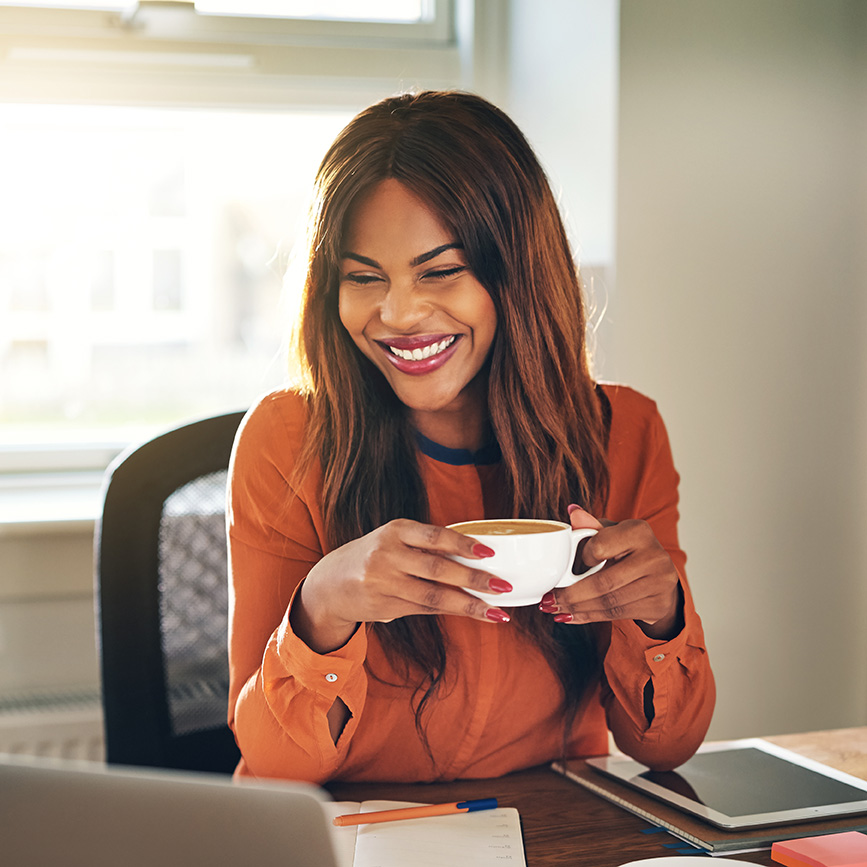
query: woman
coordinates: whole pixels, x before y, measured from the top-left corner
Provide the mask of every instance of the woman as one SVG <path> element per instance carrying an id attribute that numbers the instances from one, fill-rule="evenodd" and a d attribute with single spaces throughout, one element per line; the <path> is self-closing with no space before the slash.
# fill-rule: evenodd
<path id="1" fill-rule="evenodd" d="M 243 756 L 236 774 L 322 781 L 332 779 L 414 781 L 493 776 L 559 758 L 607 753 L 609 727 L 620 749 L 656 769 L 672 768 L 690 756 L 705 737 L 715 693 L 700 624 L 685 580 L 676 529 L 678 480 L 662 422 L 652 401 L 627 388 L 595 385 L 588 370 L 581 290 L 555 200 L 532 149 L 510 119 L 480 97 L 448 91 L 389 98 L 359 114 L 337 138 L 319 168 L 299 337 L 307 388 L 272 393 L 250 411 L 235 443 L 229 505 L 231 596 L 229 718 Z M 582 550 L 587 565 L 609 560 L 600 572 L 546 595 L 536 609 L 489 606 L 463 588 L 505 592 L 510 586 L 484 569 L 489 550 L 446 526 L 463 520 L 516 516 L 565 519 L 577 526 L 601 528 Z M 474 558 L 476 570 L 454 562 L 450 554 Z"/>

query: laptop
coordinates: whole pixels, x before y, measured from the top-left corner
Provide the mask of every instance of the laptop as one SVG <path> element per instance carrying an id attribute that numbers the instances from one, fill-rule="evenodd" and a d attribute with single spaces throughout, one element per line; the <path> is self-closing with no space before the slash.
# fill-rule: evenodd
<path id="1" fill-rule="evenodd" d="M 186 867 L 254 864 L 258 867 L 337 867 L 328 823 L 322 804 L 331 799 L 323 790 L 308 784 L 261 781 L 240 783 L 219 775 L 112 767 L 92 763 L 0 755 L 0 861 L 13 867 L 118 867 Z"/>

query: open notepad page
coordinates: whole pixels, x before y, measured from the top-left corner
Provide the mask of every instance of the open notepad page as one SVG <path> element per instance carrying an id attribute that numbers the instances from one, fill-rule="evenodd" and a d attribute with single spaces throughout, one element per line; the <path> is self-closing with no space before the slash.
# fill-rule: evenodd
<path id="1" fill-rule="evenodd" d="M 339 867 L 374 867 L 411 864 L 415 867 L 490 867 L 506 865 L 526 866 L 519 814 L 514 807 L 501 807 L 496 809 L 354 826 L 332 827 L 333 840 Z M 361 812 L 372 812 L 415 805 L 407 802 L 387 801 L 367 801 L 362 804 L 351 802 L 335 802 L 323 804 L 329 823 L 335 816 Z"/>

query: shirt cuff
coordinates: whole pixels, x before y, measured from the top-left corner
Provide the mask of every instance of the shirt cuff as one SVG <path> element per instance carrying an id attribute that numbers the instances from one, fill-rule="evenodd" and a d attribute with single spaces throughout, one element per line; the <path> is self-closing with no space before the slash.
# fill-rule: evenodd
<path id="1" fill-rule="evenodd" d="M 672 639 L 666 640 L 653 639 L 646 635 L 636 623 L 631 621 L 615 621 L 612 626 L 612 639 L 609 654 L 613 649 L 615 656 L 621 655 L 634 659 L 636 655 L 642 654 L 648 671 L 654 676 L 662 674 L 677 660 L 682 657 L 687 640 L 688 630 L 686 626 Z"/>
<path id="2" fill-rule="evenodd" d="M 290 616 L 295 597 L 300 589 L 300 584 L 294 594 L 277 634 L 277 652 L 287 671 L 298 681 L 301 686 L 329 699 L 329 703 L 347 691 L 347 686 L 361 674 L 367 652 L 367 635 L 365 627 L 362 623 L 345 645 L 327 654 L 319 654 L 313 650 L 295 634 L 291 627 Z"/>

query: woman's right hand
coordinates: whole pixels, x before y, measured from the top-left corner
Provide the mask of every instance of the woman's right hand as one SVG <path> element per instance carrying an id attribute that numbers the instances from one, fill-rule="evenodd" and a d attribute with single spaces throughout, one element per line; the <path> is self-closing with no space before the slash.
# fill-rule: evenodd
<path id="1" fill-rule="evenodd" d="M 489 593 L 505 592 L 512 589 L 508 583 L 480 569 L 473 569 L 449 559 L 449 554 L 483 561 L 494 553 L 470 537 L 449 529 L 405 519 L 397 519 L 326 554 L 309 572 L 293 605 L 291 619 L 294 632 L 317 653 L 325 653 L 339 648 L 349 640 L 360 622 L 386 622 L 411 614 L 448 614 L 464 616 L 487 622 L 508 622 L 508 614 L 460 589 L 469 588 Z"/>

